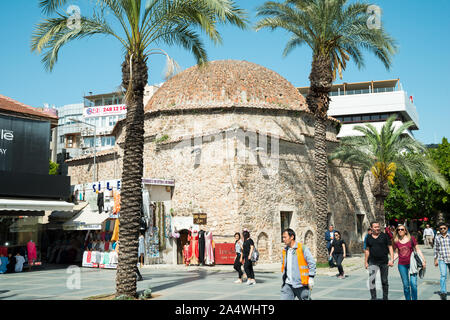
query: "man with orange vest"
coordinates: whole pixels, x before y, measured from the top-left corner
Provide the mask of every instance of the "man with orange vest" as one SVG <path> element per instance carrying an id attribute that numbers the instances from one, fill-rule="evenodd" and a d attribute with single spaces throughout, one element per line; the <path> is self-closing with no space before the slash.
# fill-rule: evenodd
<path id="1" fill-rule="evenodd" d="M 295 241 L 295 232 L 291 229 L 287 229 L 283 231 L 283 241 L 286 246 L 283 250 L 282 270 L 283 276 L 283 284 L 281 290 L 281 300 L 294 300 L 296 296 L 300 300 L 309 300 L 310 296 L 310 291 L 314 285 L 314 279 L 316 268 L 316 262 L 309 249 L 300 243 Z"/>

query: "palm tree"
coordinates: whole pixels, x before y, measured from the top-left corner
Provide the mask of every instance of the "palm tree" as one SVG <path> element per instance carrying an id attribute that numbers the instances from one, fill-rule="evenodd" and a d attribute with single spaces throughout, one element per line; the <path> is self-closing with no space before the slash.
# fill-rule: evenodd
<path id="1" fill-rule="evenodd" d="M 361 186 L 366 173 L 370 170 L 373 176 L 372 191 L 375 198 L 375 218 L 381 225 L 385 225 L 385 217 L 384 202 L 389 193 L 389 184 L 394 185 L 394 178 L 397 174 L 398 182 L 406 181 L 405 175 L 412 177 L 416 174 L 422 175 L 425 179 L 437 182 L 445 190 L 447 187 L 447 181 L 439 172 L 437 167 L 427 153 L 426 147 L 403 132 L 415 124 L 411 121 L 407 122 L 395 129 L 393 124 L 397 117 L 395 114 L 389 118 L 383 126 L 379 133 L 373 125 L 369 124 L 362 126 L 355 126 L 353 129 L 362 133 L 364 136 L 350 136 L 341 138 L 341 143 L 329 157 L 330 161 L 336 159 L 361 169 L 360 180 Z"/>
<path id="2" fill-rule="evenodd" d="M 388 70 L 391 64 L 391 58 L 396 50 L 395 41 L 386 33 L 382 27 L 378 29 L 369 29 L 367 22 L 369 18 L 368 12 L 368 5 L 358 2 L 348 5 L 346 0 L 286 0 L 281 3 L 269 1 L 258 8 L 257 16 L 264 17 L 254 26 L 257 31 L 263 28 L 276 29 L 283 29 L 292 35 L 283 52 L 284 57 L 298 46 L 305 44 L 312 49 L 312 64 L 309 78 L 310 86 L 306 99 L 309 109 L 315 114 L 314 146 L 315 184 L 316 234 L 323 234 L 326 230 L 326 225 L 328 209 L 327 196 L 328 170 L 326 144 L 326 137 L 327 115 L 330 100 L 329 95 L 337 70 L 342 80 L 342 72 L 346 67 L 346 63 L 352 58 L 358 68 L 364 67 L 363 49 L 373 52 L 381 61 Z M 318 235 L 316 241 L 317 257 L 319 262 L 325 262 L 328 256 L 325 241 Z"/>
<path id="3" fill-rule="evenodd" d="M 31 43 L 32 51 L 43 52 L 42 60 L 46 68 L 51 71 L 55 66 L 60 48 L 74 40 L 95 35 L 106 35 L 111 36 L 120 42 L 124 51 L 124 60 L 122 64 L 122 85 L 126 92 L 125 101 L 127 105 L 126 130 L 122 176 L 120 224 L 120 249 L 116 280 L 116 295 L 136 296 L 136 270 L 140 206 L 142 202 L 143 149 L 144 141 L 144 89 L 147 83 L 148 73 L 147 63 L 150 55 L 165 52 L 158 48 L 151 48 L 155 44 L 178 45 L 192 52 L 198 64 L 203 66 L 207 61 L 207 54 L 196 28 L 206 33 L 216 44 L 221 42 L 221 37 L 216 28 L 219 23 L 230 23 L 244 29 L 248 23 L 245 12 L 237 7 L 233 0 L 98 0 L 91 17 L 78 16 L 78 21 L 61 9 L 68 1 L 64 0 L 41 0 L 40 5 L 44 14 L 48 15 L 56 13 L 56 17 L 45 19 L 36 26 Z"/>

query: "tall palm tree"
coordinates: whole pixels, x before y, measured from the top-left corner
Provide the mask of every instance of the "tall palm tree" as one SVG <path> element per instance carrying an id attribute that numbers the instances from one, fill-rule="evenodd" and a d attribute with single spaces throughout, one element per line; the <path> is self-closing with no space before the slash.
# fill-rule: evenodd
<path id="1" fill-rule="evenodd" d="M 330 161 L 336 159 L 348 164 L 356 166 L 361 169 L 360 180 L 360 185 L 369 170 L 373 174 L 372 192 L 375 198 L 375 220 L 384 226 L 385 218 L 384 202 L 389 193 L 389 184 L 394 185 L 394 177 L 397 175 L 399 182 L 406 181 L 405 175 L 412 177 L 416 174 L 422 175 L 425 179 L 435 181 L 446 190 L 448 181 L 439 173 L 437 167 L 427 153 L 426 147 L 421 143 L 408 135 L 404 135 L 403 132 L 415 124 L 411 121 L 407 122 L 395 129 L 393 124 L 397 117 L 395 114 L 389 118 L 383 126 L 379 133 L 373 125 L 369 124 L 362 126 L 355 126 L 353 129 L 362 133 L 364 136 L 350 136 L 341 138 L 341 143 L 333 152 L 329 157 Z"/>
<path id="2" fill-rule="evenodd" d="M 122 64 L 122 85 L 126 92 L 125 101 L 127 105 L 126 130 L 122 176 L 120 224 L 120 249 L 116 280 L 116 295 L 136 296 L 136 270 L 140 206 L 142 202 L 142 189 L 144 130 L 144 89 L 147 83 L 148 73 L 147 65 L 149 56 L 157 52 L 164 53 L 161 49 L 152 47 L 154 44 L 178 45 L 192 52 L 198 64 L 203 66 L 207 61 L 207 54 L 196 28 L 204 32 L 216 43 L 221 43 L 221 37 L 216 27 L 221 23 L 229 23 L 242 28 L 246 28 L 247 20 L 245 12 L 237 7 L 233 0 L 97 0 L 91 17 L 79 16 L 78 21 L 61 9 L 69 0 L 39 0 L 44 15 L 56 14 L 56 16 L 46 18 L 36 26 L 31 43 L 32 51 L 43 52 L 43 63 L 50 72 L 54 67 L 61 47 L 74 40 L 95 35 L 106 35 L 111 36 L 120 42 L 124 51 L 124 60 Z"/>
<path id="3" fill-rule="evenodd" d="M 257 16 L 262 17 L 255 27 L 257 31 L 263 28 L 276 29 L 283 29 L 292 35 L 285 47 L 283 54 L 285 56 L 298 46 L 306 44 L 312 49 L 312 64 L 309 78 L 310 86 L 306 99 L 309 109 L 315 114 L 314 146 L 315 182 L 316 236 L 317 261 L 325 262 L 328 256 L 325 242 L 319 235 L 326 231 L 327 215 L 328 211 L 327 194 L 328 173 L 326 136 L 327 116 L 330 100 L 329 95 L 337 70 L 342 80 L 342 72 L 346 67 L 346 63 L 352 58 L 358 68 L 364 67 L 363 49 L 373 52 L 381 61 L 388 70 L 391 64 L 391 58 L 396 50 L 395 42 L 385 31 L 382 27 L 378 29 L 369 29 L 367 22 L 369 18 L 368 11 L 368 5 L 358 2 L 347 5 L 348 0 L 286 0 L 281 3 L 269 1 L 258 8 Z"/>

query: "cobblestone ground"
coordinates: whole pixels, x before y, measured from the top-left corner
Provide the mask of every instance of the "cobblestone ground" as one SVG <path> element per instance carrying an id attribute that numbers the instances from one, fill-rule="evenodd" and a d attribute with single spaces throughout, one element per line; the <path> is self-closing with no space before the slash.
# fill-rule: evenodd
<path id="1" fill-rule="evenodd" d="M 199 267 L 171 266 L 164 265 L 146 266 L 140 269 L 145 281 L 138 282 L 138 290 L 143 290 L 151 287 L 155 299 L 170 300 L 279 300 L 281 280 L 280 265 L 276 264 L 265 265 L 261 264 L 255 267 L 256 285 L 250 286 L 232 283 L 237 277 L 231 266 Z M 69 273 L 68 269 L 59 267 L 55 269 L 0 275 L 0 299 L 15 300 L 80 300 L 91 296 L 115 292 L 115 270 L 102 270 L 86 268 L 79 268 Z M 336 277 L 337 269 L 322 268 L 318 270 L 312 296 L 312 300 L 367 300 L 371 297 L 367 286 L 368 278 L 368 272 L 363 267 L 363 258 L 361 254 L 345 260 L 344 267 L 347 277 L 341 280 Z M 432 249 L 423 249 L 428 266 L 424 279 L 419 279 L 419 300 L 439 300 L 439 296 L 435 292 L 439 290 L 439 270 L 433 264 Z M 403 289 L 397 266 L 389 269 L 389 299 L 394 300 L 404 300 Z M 378 296 L 381 297 L 381 289 Z"/>

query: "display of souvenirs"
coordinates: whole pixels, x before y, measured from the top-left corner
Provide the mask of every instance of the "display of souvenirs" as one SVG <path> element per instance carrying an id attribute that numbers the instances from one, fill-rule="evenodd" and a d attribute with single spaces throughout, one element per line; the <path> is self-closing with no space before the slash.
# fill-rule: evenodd
<path id="1" fill-rule="evenodd" d="M 147 229 L 145 236 L 145 243 L 146 253 L 149 258 L 159 258 L 159 234 L 158 227 L 155 227 Z"/>

